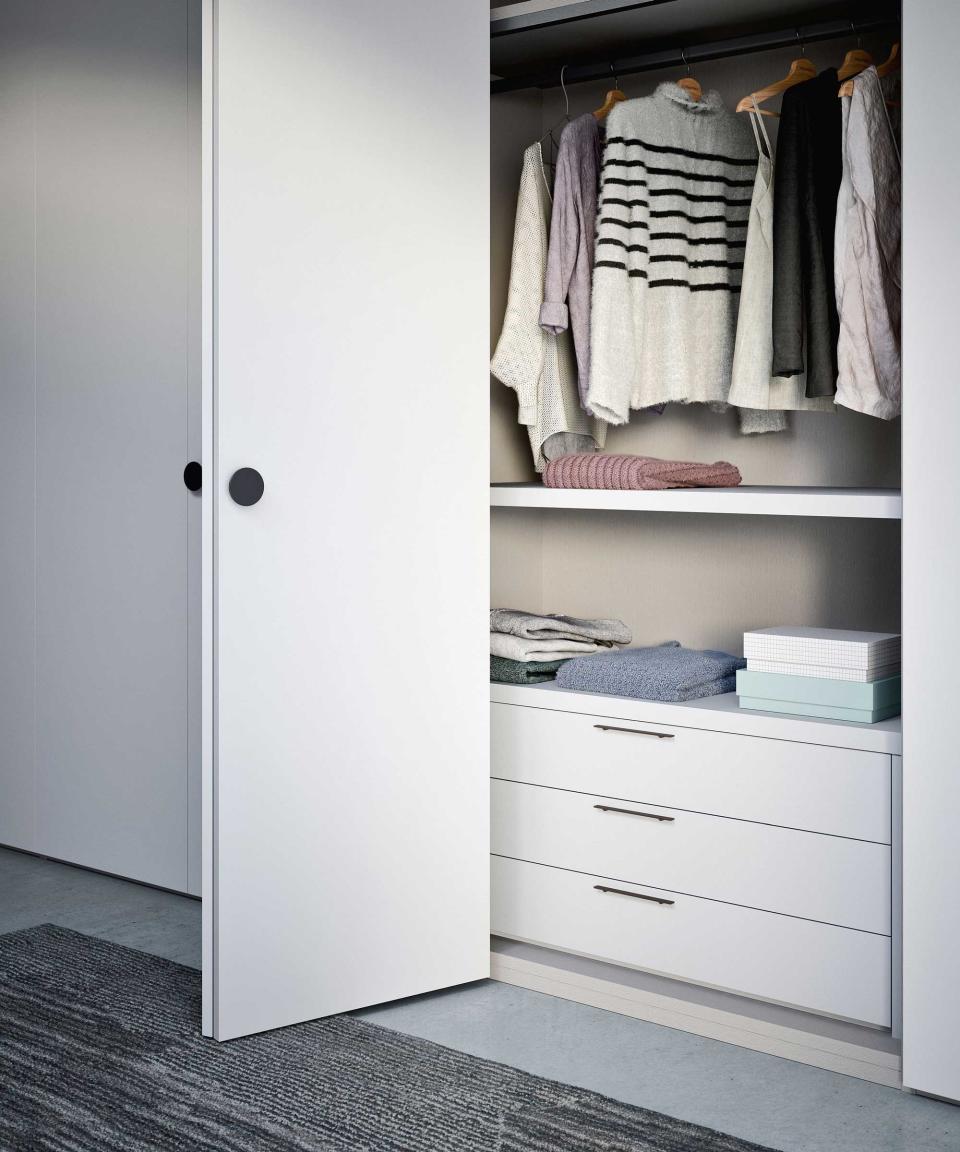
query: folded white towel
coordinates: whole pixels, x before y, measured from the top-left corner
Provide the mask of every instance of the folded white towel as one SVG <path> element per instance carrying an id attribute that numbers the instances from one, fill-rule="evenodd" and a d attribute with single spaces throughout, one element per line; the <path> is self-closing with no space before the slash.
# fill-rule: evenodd
<path id="1" fill-rule="evenodd" d="M 631 644 L 632 639 L 631 629 L 621 621 L 614 619 L 586 619 L 554 614 L 540 614 L 508 609 L 493 609 L 490 613 L 490 631 L 532 639 L 555 639 L 596 642 L 606 646 Z"/>
<path id="2" fill-rule="evenodd" d="M 496 656 L 521 662 L 562 660 L 604 651 L 609 651 L 609 647 L 590 641 L 582 641 L 563 639 L 534 639 L 493 632 L 490 635 L 490 654 Z"/>

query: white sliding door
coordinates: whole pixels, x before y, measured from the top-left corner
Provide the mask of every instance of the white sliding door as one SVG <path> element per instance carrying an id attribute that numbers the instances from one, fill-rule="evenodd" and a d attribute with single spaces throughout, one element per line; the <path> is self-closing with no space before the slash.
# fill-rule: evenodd
<path id="1" fill-rule="evenodd" d="M 181 891 L 199 893 L 199 647 L 192 634 L 200 615 L 200 499 L 183 487 L 182 468 L 199 454 L 199 79 L 200 0 L 0 0 L 0 843 Z"/>
<path id="2" fill-rule="evenodd" d="M 224 1039 L 474 979 L 488 972 L 487 536 L 488 14 L 476 1 L 217 0 L 215 8 L 214 363 L 214 701 L 212 829 L 212 1032 Z M 240 468 L 262 476 L 263 494 L 255 504 L 237 504 L 227 489 Z"/>
<path id="3" fill-rule="evenodd" d="M 956 347 L 956 279 L 960 258 L 960 236 L 952 197 L 944 192 L 960 182 L 960 129 L 954 116 L 931 115 L 927 81 L 948 67 L 960 37 L 960 7 L 945 0 L 912 0 L 904 5 L 904 89 L 903 112 L 904 205 L 903 626 L 903 815 L 903 1082 L 908 1088 L 960 1100 L 960 917 L 956 911 L 960 884 L 960 842 L 957 825 L 960 808 L 960 764 L 954 699 L 954 654 L 960 645 L 960 489 L 952 472 L 960 419 L 960 385 Z"/>

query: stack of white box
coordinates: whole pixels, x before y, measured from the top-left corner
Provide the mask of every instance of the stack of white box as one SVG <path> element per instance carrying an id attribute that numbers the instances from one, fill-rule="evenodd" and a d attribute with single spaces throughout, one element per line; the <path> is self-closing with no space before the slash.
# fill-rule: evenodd
<path id="1" fill-rule="evenodd" d="M 744 633 L 744 646 L 747 668 L 736 675 L 740 707 L 863 723 L 872 723 L 900 714 L 901 635 L 803 627 L 774 627 Z"/>

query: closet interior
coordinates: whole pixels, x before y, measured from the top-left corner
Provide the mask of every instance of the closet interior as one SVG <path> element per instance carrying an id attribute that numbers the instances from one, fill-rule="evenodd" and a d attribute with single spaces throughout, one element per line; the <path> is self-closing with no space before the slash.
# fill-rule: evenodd
<path id="1" fill-rule="evenodd" d="M 498 977 L 898 1084 L 900 1034 L 900 765 L 902 748 L 899 715 L 867 724 L 741 708 L 732 690 L 683 703 L 545 683 L 491 683 L 493 971 Z M 785 428 L 744 435 L 736 407 L 673 403 L 629 412 L 629 422 L 605 427 L 601 452 L 710 464 L 730 461 L 742 476 L 742 485 L 662 490 L 548 486 L 537 472 L 500 338 L 515 298 L 511 276 L 525 150 L 539 141 L 546 183 L 562 132 L 583 115 L 613 106 L 617 125 L 629 99 L 651 97 L 664 84 L 674 99 L 718 103 L 746 122 L 752 94 L 791 74 L 884 62 L 900 50 L 899 6 L 675 2 L 651 5 L 554 5 L 551 19 L 534 3 L 502 6 L 491 13 L 491 607 L 623 622 L 635 647 L 678 641 L 685 648 L 744 654 L 744 632 L 784 625 L 900 635 L 900 423 L 827 402 L 820 410 L 786 412 Z M 635 153 L 604 151 L 596 236 L 649 240 L 645 196 L 658 164 L 676 163 L 691 138 L 660 139 L 641 179 Z M 709 164 L 684 185 L 698 207 L 708 200 L 749 204 L 758 145 L 776 154 L 781 94 L 764 102 L 739 189 L 717 188 Z M 671 352 L 711 375 L 711 332 L 679 326 Z M 604 179 L 620 164 L 613 232 L 603 224 Z M 592 315 L 591 388 L 606 331 Z M 708 273 L 691 262 L 715 249 L 685 247 L 691 281 Z M 594 259 L 612 254 L 618 262 L 628 247 L 616 239 Z M 674 96 L 679 82 L 695 81 L 702 94 Z M 898 132 L 899 101 L 890 100 L 890 133 Z M 603 272 L 595 268 L 593 308 Z"/>

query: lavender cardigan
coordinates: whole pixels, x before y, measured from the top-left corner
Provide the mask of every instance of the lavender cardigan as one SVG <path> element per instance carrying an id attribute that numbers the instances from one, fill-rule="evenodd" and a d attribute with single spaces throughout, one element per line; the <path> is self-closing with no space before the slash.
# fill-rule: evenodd
<path id="1" fill-rule="evenodd" d="M 580 400 L 584 407 L 589 383 L 591 284 L 601 149 L 600 126 L 593 114 L 589 113 L 576 118 L 565 127 L 560 140 L 553 193 L 553 210 L 546 270 L 545 293 L 540 315 L 541 328 L 556 335 L 570 327 L 576 354 Z"/>

